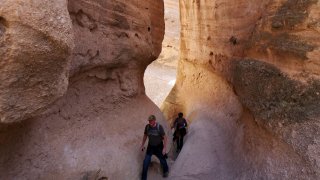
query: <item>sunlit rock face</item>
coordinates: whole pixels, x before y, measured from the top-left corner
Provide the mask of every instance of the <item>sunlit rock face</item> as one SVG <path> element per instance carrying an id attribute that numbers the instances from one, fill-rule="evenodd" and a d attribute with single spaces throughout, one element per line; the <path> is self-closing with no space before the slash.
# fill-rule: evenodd
<path id="1" fill-rule="evenodd" d="M 165 35 L 164 39 L 162 43 L 162 50 L 156 62 L 160 63 L 167 66 L 176 68 L 179 57 L 179 50 L 180 32 L 179 5 L 179 1 L 175 0 L 164 0 L 165 12 L 164 16 L 165 20 Z"/>
<path id="2" fill-rule="evenodd" d="M 33 117 L 41 112 L 50 104 L 65 93 L 68 85 L 68 64 L 70 61 L 69 56 L 73 47 L 73 36 L 71 20 L 68 13 L 65 0 L 51 1 L 46 0 L 44 1 L 40 0 L 28 2 L 22 1 L 2 0 L 0 8 L 0 106 L 0 121 L 5 123 L 18 121 Z"/>
<path id="3" fill-rule="evenodd" d="M 42 11 L 58 13 L 63 11 L 69 19 L 69 31 L 56 29 L 55 33 L 63 35 L 74 34 L 74 41 L 70 38 L 70 44 L 75 44 L 72 53 L 67 42 L 65 47 L 62 40 L 58 42 L 67 50 L 57 52 L 54 46 L 45 48 L 49 53 L 40 51 L 41 57 L 54 60 L 56 64 L 49 64 L 49 67 L 41 65 L 42 60 L 32 66 L 34 73 L 42 78 L 49 76 L 53 78 L 45 82 L 52 86 L 54 81 L 61 81 L 56 76 L 56 65 L 65 69 L 64 75 L 65 87 L 59 89 L 63 96 L 50 105 L 43 114 L 18 123 L 0 124 L 0 179 L 98 179 L 104 177 L 111 179 L 139 179 L 144 152 L 139 149 L 147 119 L 150 114 L 155 114 L 158 121 L 166 127 L 160 110 L 144 95 L 143 74 L 146 66 L 154 60 L 159 55 L 164 34 L 164 17 L 163 1 L 159 1 L 90 0 L 56 1 L 59 6 L 45 1 L 46 6 L 41 6 L 42 2 L 32 1 L 20 2 L 15 5 L 10 6 L 12 13 L 20 11 L 18 4 L 23 4 L 27 7 L 38 7 L 26 11 L 40 16 Z M 18 33 L 8 36 L 8 27 L 5 22 L 0 31 L 5 32 L 3 37 L 20 39 L 23 43 L 30 35 Z M 17 53 L 24 53 L 36 58 L 32 49 L 33 45 L 28 43 L 24 49 L 16 49 Z M 21 96 L 28 92 L 25 87 L 30 85 L 24 81 L 19 80 L 20 85 L 16 85 Z M 60 65 L 57 59 L 51 58 L 51 52 L 58 57 L 66 57 L 71 54 L 70 60 Z M 53 37 L 34 34 L 35 38 L 41 39 L 45 43 L 51 43 Z M 16 71 L 9 75 L 5 75 L 11 78 L 17 77 Z M 53 19 L 57 18 L 57 14 L 47 14 Z M 1 39 L 1 43 L 6 45 L 9 41 Z M 1 83 L 1 91 L 8 90 Z M 51 27 L 44 24 L 40 27 L 45 29 Z M 31 91 L 40 96 L 42 91 Z M 8 10 L 1 5 L 0 12 Z M 63 25 L 58 23 L 52 27 L 57 28 Z M 11 54 L 9 53 L 2 57 L 8 58 Z M 17 18 L 25 18 L 16 13 Z M 35 23 L 41 22 L 44 15 Z M 46 70 L 44 74 L 38 73 Z M 44 21 L 49 23 L 50 19 Z M 2 99 L 7 100 L 7 96 Z"/>
<path id="4" fill-rule="evenodd" d="M 145 72 L 144 77 L 144 85 L 146 90 L 145 92 L 148 97 L 156 104 L 160 107 L 165 99 L 168 95 L 172 88 L 175 82 L 178 62 L 179 58 L 179 46 L 180 36 L 179 5 L 179 1 L 175 0 L 164 0 L 165 14 L 164 12 L 165 28 L 165 36 L 162 43 L 162 50 L 157 60 L 152 62 L 148 67 Z"/>
<path id="5" fill-rule="evenodd" d="M 223 179 L 258 179 L 262 178 L 271 179 L 318 179 L 320 175 L 319 142 L 320 92 L 319 62 L 320 28 L 319 24 L 320 16 L 319 1 L 310 0 L 306 1 L 289 0 L 285 1 L 236 1 L 205 1 L 201 0 L 189 1 L 180 0 L 181 22 L 181 50 L 177 82 L 173 90 L 167 99 L 163 109 L 167 118 L 172 119 L 179 110 L 185 112 L 189 120 L 196 125 L 190 127 L 190 133 L 185 146 L 174 166 L 175 173 L 171 177 L 178 179 L 187 173 L 192 177 L 201 176 L 204 180 L 219 176 Z M 193 162 L 198 162 L 201 167 L 193 174 L 192 168 L 198 165 L 183 167 L 188 163 L 187 154 L 193 154 L 194 158 Z M 200 145 L 195 137 L 209 136 L 208 140 Z M 209 155 L 204 157 L 196 151 L 197 147 L 201 146 L 203 152 Z M 218 130 L 208 134 L 211 126 Z M 229 168 L 222 173 L 223 166 Z M 222 158 L 227 156 L 227 162 Z M 202 129 L 208 129 L 205 133 Z"/>

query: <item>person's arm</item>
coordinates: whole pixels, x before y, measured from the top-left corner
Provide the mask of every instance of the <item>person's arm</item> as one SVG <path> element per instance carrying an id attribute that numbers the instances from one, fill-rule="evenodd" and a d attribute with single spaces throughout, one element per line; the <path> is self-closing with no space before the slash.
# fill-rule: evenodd
<path id="1" fill-rule="evenodd" d="M 188 125 L 186 120 L 184 118 L 185 123 L 185 127 L 189 126 Z"/>
<path id="2" fill-rule="evenodd" d="M 140 148 L 143 152 L 144 148 L 144 145 L 146 141 L 147 137 L 147 135 L 145 133 L 142 140 L 142 143 Z"/>
<path id="3" fill-rule="evenodd" d="M 147 137 L 147 131 L 148 127 L 147 129 L 148 125 L 146 125 L 144 131 L 144 135 L 142 141 L 141 147 L 140 148 L 142 152 L 144 149 L 144 145 L 146 141 Z"/>
<path id="4" fill-rule="evenodd" d="M 167 136 L 165 134 L 163 137 L 163 149 L 162 154 L 165 155 L 166 153 L 167 140 Z"/>

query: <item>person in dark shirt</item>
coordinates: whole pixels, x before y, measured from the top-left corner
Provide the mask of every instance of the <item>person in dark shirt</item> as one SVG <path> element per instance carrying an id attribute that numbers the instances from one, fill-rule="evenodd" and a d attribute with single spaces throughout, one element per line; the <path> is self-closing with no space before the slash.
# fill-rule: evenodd
<path id="1" fill-rule="evenodd" d="M 145 158 L 143 162 L 142 180 L 146 180 L 147 178 L 147 173 L 149 165 L 151 161 L 151 156 L 154 155 L 159 159 L 163 169 L 163 177 L 168 177 L 168 167 L 165 156 L 166 156 L 166 150 L 167 138 L 164 131 L 163 127 L 158 123 L 156 122 L 156 118 L 154 115 L 150 115 L 148 119 L 149 123 L 145 126 L 144 134 L 141 146 L 141 150 L 144 151 L 144 145 L 148 136 L 148 140 L 149 139 L 146 153 Z"/>
<path id="2" fill-rule="evenodd" d="M 173 140 L 174 142 L 176 139 L 177 143 L 177 152 L 180 152 L 183 146 L 183 139 L 186 134 L 186 132 L 187 122 L 185 118 L 183 118 L 183 113 L 181 112 L 179 113 L 178 114 L 178 118 L 176 118 L 173 124 L 172 128 L 176 129 L 175 130 Z"/>

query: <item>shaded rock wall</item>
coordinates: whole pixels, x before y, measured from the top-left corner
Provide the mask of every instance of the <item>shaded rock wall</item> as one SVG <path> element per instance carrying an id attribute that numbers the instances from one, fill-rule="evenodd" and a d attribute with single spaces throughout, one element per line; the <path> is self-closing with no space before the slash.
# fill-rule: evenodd
<path id="1" fill-rule="evenodd" d="M 64 67 L 64 88 L 60 86 L 60 99 L 55 94 L 55 102 L 43 105 L 45 112 L 17 118 L 15 120 L 30 118 L 22 122 L 7 124 L 0 124 L 0 179 L 90 179 L 90 177 L 107 177 L 111 179 L 138 179 L 141 169 L 141 163 L 144 155 L 139 149 L 148 115 L 155 114 L 160 122 L 165 125 L 160 110 L 144 95 L 143 74 L 146 66 L 150 63 L 159 55 L 164 34 L 163 1 L 113 1 L 87 0 L 73 1 L 69 0 L 67 5 L 66 1 L 56 2 L 61 9 L 55 9 L 55 5 L 47 6 L 49 10 L 58 13 L 62 9 L 68 19 L 69 29 L 57 30 L 60 34 L 67 35 L 66 31 L 74 35 L 74 40 L 70 41 L 71 46 L 74 42 L 75 46 L 72 52 L 66 47 L 66 53 L 56 52 L 54 48 L 47 47 L 49 52 L 53 51 L 58 56 L 66 57 Z M 55 66 L 43 66 L 36 61 L 40 60 L 32 51 L 33 43 L 28 43 L 23 47 L 16 48 L 17 53 L 24 52 L 35 58 L 35 71 L 46 71 L 45 76 L 54 76 L 51 72 Z M 36 14 L 45 10 L 42 5 L 42 1 L 23 2 L 27 7 L 32 6 L 38 7 L 30 10 Z M 22 84 L 17 90 L 21 95 L 27 86 L 33 86 L 29 82 L 19 78 L 17 81 Z M 11 33 L 10 37 L 20 37 L 23 42 L 30 37 L 18 31 L 16 35 Z M 46 39 L 40 34 L 35 34 L 30 41 L 39 38 L 46 43 L 50 43 L 52 38 Z M 8 6 L 17 11 L 15 3 L 8 1 Z M 54 61 L 47 52 L 42 52 L 42 56 Z M 9 77 L 13 77 L 20 71 L 12 71 Z M 7 87 L 1 85 L 0 91 L 8 91 Z M 38 94 L 45 93 L 42 91 L 31 91 Z M 35 105 L 31 103 L 24 102 L 31 107 Z M 71 52 L 70 61 L 66 60 Z M 18 14 L 16 18 L 21 18 L 22 14 Z M 53 85 L 50 80 L 44 82 Z M 58 82 L 63 79 L 53 78 Z M 7 43 L 5 38 L 1 43 Z M 5 58 L 11 57 L 5 53 Z M 54 26 L 56 28 L 65 24 Z M 13 108 L 11 112 L 17 112 Z M 8 98 L 3 96 L 4 101 Z"/>
<path id="2" fill-rule="evenodd" d="M 0 107 L 0 122 L 14 122 L 33 117 L 43 111 L 46 107 L 64 94 L 68 85 L 68 65 L 70 62 L 69 56 L 74 45 L 71 20 L 67 10 L 65 0 L 51 1 L 34 1 L 30 2 L 7 0 L 2 0 L 0 10 Z"/>
<path id="3" fill-rule="evenodd" d="M 294 0 L 282 1 L 237 1 L 237 3 L 229 1 L 204 1 L 200 0 L 190 1 L 180 0 L 181 28 L 180 57 L 177 81 L 174 88 L 164 104 L 163 109 L 166 117 L 171 120 L 179 110 L 186 113 L 189 121 L 198 125 L 191 124 L 190 131 L 195 133 L 188 135 L 187 141 L 195 136 L 207 135 L 213 137 L 207 139 L 205 147 L 209 146 L 209 152 L 202 152 L 213 155 L 208 157 L 210 159 L 203 170 L 192 174 L 195 166 L 189 168 L 183 163 L 187 157 L 188 152 L 182 152 L 173 168 L 180 173 L 175 173 L 174 178 L 183 178 L 185 173 L 191 173 L 190 177 L 201 176 L 205 179 L 210 179 L 210 169 L 214 172 L 224 163 L 224 159 L 214 158 L 215 154 L 221 157 L 233 157 L 232 162 L 234 169 L 227 173 L 218 176 L 224 179 L 257 179 L 261 178 L 272 179 L 316 179 L 320 177 L 319 154 L 319 105 L 319 54 L 319 1 L 298 1 Z M 212 127 L 216 126 L 220 127 L 219 133 L 213 135 L 203 132 L 200 124 L 204 124 L 210 122 Z M 234 138 L 238 141 L 228 144 L 220 143 L 216 136 L 226 139 Z M 219 151 L 219 145 L 234 149 L 234 153 Z M 198 162 L 200 167 L 204 158 L 198 161 L 196 157 L 202 154 L 195 151 L 193 162 Z M 195 140 L 185 146 L 186 151 L 194 148 Z M 218 79 L 222 79 L 227 85 L 222 86 Z M 192 114 L 202 114 L 196 117 Z M 241 102 L 241 106 L 234 105 Z M 205 128 L 210 125 L 201 125 Z M 205 78 L 210 76 L 213 80 Z M 214 114 L 222 114 L 220 117 Z"/>

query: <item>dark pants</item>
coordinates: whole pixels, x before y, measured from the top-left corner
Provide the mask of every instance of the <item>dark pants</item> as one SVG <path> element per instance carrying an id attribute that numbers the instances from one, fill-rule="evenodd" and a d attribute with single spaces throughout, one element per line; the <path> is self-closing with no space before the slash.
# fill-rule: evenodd
<path id="1" fill-rule="evenodd" d="M 174 140 L 177 140 L 177 151 L 180 151 L 182 149 L 183 145 L 183 139 L 186 134 L 186 130 L 185 128 L 181 128 L 181 129 L 175 131 L 174 136 Z"/>
<path id="2" fill-rule="evenodd" d="M 147 178 L 148 167 L 149 167 L 151 160 L 151 156 L 154 155 L 159 159 L 163 169 L 163 172 L 164 174 L 168 172 L 168 166 L 165 158 L 163 154 L 162 155 L 163 145 L 156 146 L 152 146 L 148 145 L 146 155 L 143 163 L 142 180 L 146 180 Z"/>
<path id="3" fill-rule="evenodd" d="M 182 149 L 183 145 L 183 138 L 185 137 L 181 136 L 179 138 L 178 136 L 177 143 L 177 150 L 180 151 Z"/>

